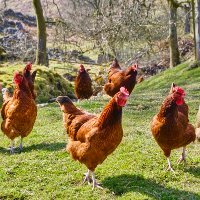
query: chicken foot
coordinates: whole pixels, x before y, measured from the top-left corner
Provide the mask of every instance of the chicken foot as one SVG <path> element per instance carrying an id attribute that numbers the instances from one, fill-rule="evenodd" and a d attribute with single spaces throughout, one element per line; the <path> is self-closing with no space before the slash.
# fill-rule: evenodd
<path id="1" fill-rule="evenodd" d="M 96 182 L 95 176 L 93 171 L 89 170 L 85 173 L 85 177 L 83 181 L 84 184 L 87 180 L 88 184 L 91 184 L 91 182 L 93 186 L 92 189 L 93 191 L 95 187 L 102 189 L 103 189 L 100 185 L 100 184 Z M 90 177 L 90 173 L 91 175 L 93 177 Z"/>
<path id="2" fill-rule="evenodd" d="M 186 147 L 183 147 L 183 151 L 181 156 L 178 160 L 178 164 L 180 164 L 183 160 L 186 165 Z"/>
<path id="3" fill-rule="evenodd" d="M 102 188 L 98 182 L 97 184 L 95 177 L 94 172 L 90 172 L 92 173 L 92 177 L 93 185 L 92 189 L 93 191 L 95 187 L 102 189 L 103 189 L 103 186 Z"/>

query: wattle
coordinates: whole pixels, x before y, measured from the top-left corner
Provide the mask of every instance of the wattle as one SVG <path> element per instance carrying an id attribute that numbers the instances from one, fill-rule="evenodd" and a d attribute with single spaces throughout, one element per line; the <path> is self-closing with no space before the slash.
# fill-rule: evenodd
<path id="1" fill-rule="evenodd" d="M 176 102 L 177 105 L 182 105 L 183 103 L 183 99 L 181 98 L 182 99 L 178 99 Z"/>
<path id="2" fill-rule="evenodd" d="M 125 99 L 119 99 L 118 101 L 118 105 L 122 107 L 126 105 L 127 100 Z"/>

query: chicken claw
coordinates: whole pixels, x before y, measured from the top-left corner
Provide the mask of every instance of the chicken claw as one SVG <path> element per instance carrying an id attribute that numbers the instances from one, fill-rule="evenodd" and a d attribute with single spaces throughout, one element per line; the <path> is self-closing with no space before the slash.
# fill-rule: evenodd
<path id="1" fill-rule="evenodd" d="M 174 172 L 173 168 L 170 166 L 168 166 L 167 171 L 169 171 Z"/>
<path id="2" fill-rule="evenodd" d="M 102 188 L 98 182 L 97 184 L 95 177 L 94 172 L 93 172 L 89 170 L 87 170 L 89 171 L 85 173 L 85 177 L 82 184 L 84 184 L 87 180 L 88 184 L 91 184 L 92 182 L 92 189 L 93 191 L 95 187 L 102 189 L 103 189 L 103 186 Z M 91 179 L 90 175 L 91 173 L 92 177 Z"/>
<path id="3" fill-rule="evenodd" d="M 91 184 L 92 180 L 90 176 L 90 170 L 87 170 L 89 171 L 85 173 L 85 176 L 82 183 L 83 185 L 87 180 L 88 184 Z"/>
<path id="4" fill-rule="evenodd" d="M 98 189 L 102 189 L 104 188 L 100 186 L 100 184 L 95 181 L 94 180 L 92 189 L 93 191 L 95 187 L 100 188 Z"/>
<path id="5" fill-rule="evenodd" d="M 92 189 L 93 191 L 95 187 L 100 188 L 98 189 L 103 189 L 103 186 L 102 188 L 98 182 L 97 184 L 95 177 L 94 172 L 92 172 L 92 179 L 93 185 Z"/>

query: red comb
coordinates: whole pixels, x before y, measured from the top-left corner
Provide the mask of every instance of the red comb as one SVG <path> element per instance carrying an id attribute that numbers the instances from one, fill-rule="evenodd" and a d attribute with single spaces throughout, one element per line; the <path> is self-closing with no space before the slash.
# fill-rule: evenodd
<path id="1" fill-rule="evenodd" d="M 137 71 L 138 67 L 137 63 L 136 65 L 135 63 L 132 67 L 133 70 L 136 71 Z"/>
<path id="2" fill-rule="evenodd" d="M 83 69 L 84 69 L 84 67 L 81 63 L 80 68 Z"/>
<path id="3" fill-rule="evenodd" d="M 185 91 L 180 87 L 176 86 L 173 88 L 173 92 L 179 93 L 180 94 L 184 96 L 185 96 Z"/>
<path id="4" fill-rule="evenodd" d="M 121 93 L 126 96 L 129 96 L 129 92 L 128 91 L 125 87 L 121 87 L 120 90 Z"/>
<path id="5" fill-rule="evenodd" d="M 30 62 L 28 62 L 26 66 L 26 70 L 31 71 L 32 67 L 32 63 Z"/>

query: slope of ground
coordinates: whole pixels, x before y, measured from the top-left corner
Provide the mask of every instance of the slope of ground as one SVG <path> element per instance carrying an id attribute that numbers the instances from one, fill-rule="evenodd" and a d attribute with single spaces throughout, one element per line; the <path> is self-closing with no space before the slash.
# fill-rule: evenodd
<path id="1" fill-rule="evenodd" d="M 158 110 L 164 98 L 168 92 L 172 81 L 185 89 L 187 94 L 186 99 L 190 107 L 190 121 L 194 124 L 194 119 L 199 105 L 200 93 L 199 79 L 200 75 L 200 67 L 192 70 L 187 70 L 187 64 L 183 64 L 173 69 L 168 70 L 137 85 L 130 97 L 126 106 L 123 111 L 123 121 L 124 135 L 123 140 L 115 152 L 106 159 L 104 163 L 97 167 L 95 175 L 104 188 L 103 190 L 97 189 L 92 191 L 90 186 L 81 184 L 84 172 L 86 172 L 86 167 L 77 162 L 73 161 L 65 150 L 66 140 L 66 136 L 63 132 L 62 118 L 62 114 L 57 104 L 52 104 L 46 107 L 39 108 L 38 116 L 33 131 L 24 141 L 24 152 L 10 155 L 7 149 L 9 142 L 6 137 L 0 134 L 0 199 L 88 199 L 120 199 L 155 200 L 160 199 L 169 200 L 196 200 L 200 199 L 200 159 L 199 155 L 200 149 L 200 144 L 196 143 L 190 144 L 187 149 L 187 165 L 177 165 L 176 162 L 181 153 L 181 149 L 172 151 L 171 160 L 175 173 L 166 171 L 167 163 L 165 158 L 162 152 L 150 134 L 149 126 L 152 118 Z M 83 101 L 75 105 L 94 113 L 99 113 L 109 99 L 108 95 L 89 101 Z"/>

